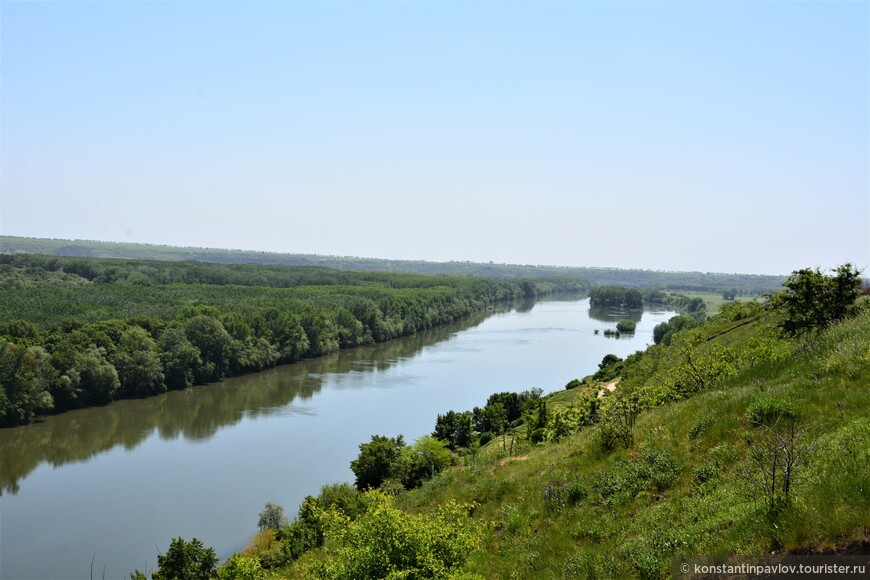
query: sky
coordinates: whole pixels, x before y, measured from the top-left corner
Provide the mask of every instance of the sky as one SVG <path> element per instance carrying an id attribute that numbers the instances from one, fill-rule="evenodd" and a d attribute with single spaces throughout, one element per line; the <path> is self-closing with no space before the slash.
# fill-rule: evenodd
<path id="1" fill-rule="evenodd" d="M 0 6 L 0 233 L 7 235 L 116 241 L 382 258 L 779 274 L 806 267 L 830 268 L 848 261 L 870 272 L 870 9 L 868 1 L 476 2 L 3 2 Z"/>

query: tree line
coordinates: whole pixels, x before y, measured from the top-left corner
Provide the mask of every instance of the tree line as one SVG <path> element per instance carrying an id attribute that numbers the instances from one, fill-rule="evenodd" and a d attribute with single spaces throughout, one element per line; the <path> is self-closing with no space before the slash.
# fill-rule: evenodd
<path id="1" fill-rule="evenodd" d="M 72 260 L 23 255 L 0 258 L 0 427 L 27 424 L 40 414 L 108 403 L 121 397 L 144 397 L 334 352 L 340 349 L 380 342 L 452 322 L 501 300 L 533 297 L 560 290 L 578 290 L 582 287 L 573 280 L 503 280 L 337 272 L 282 267 L 271 273 L 294 287 L 259 285 L 255 270 L 244 266 L 142 263 L 78 258 Z M 192 281 L 145 285 L 129 282 L 143 267 L 167 273 L 169 280 L 186 279 Z M 228 282 L 247 276 L 255 277 L 248 286 Z"/>
<path id="2" fill-rule="evenodd" d="M 269 266 L 319 266 L 352 271 L 381 272 L 518 278 L 541 277 L 566 277 L 603 286 L 620 286 L 674 290 L 714 292 L 719 293 L 734 288 L 742 295 L 760 294 L 777 290 L 785 280 L 785 276 L 740 274 L 735 273 L 680 272 L 594 267 L 566 267 L 469 262 L 465 261 L 437 262 L 315 255 L 205 248 L 186 248 L 145 244 L 40 239 L 8 236 L 0 236 L 0 245 L 4 252 L 27 252 L 57 256 L 110 257 L 140 260 L 189 261 L 229 264 L 245 263 Z"/>

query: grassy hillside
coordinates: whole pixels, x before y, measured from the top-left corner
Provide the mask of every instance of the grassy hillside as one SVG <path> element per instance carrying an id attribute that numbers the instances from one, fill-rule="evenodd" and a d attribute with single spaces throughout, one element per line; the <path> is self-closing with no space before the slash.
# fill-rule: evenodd
<path id="1" fill-rule="evenodd" d="M 705 351 L 720 345 L 746 353 L 758 339 L 769 339 L 782 354 L 743 368 L 689 397 L 645 410 L 637 419 L 632 446 L 608 451 L 603 448 L 601 427 L 583 429 L 560 441 L 533 446 L 520 442 L 509 457 L 498 440 L 480 452 L 476 459 L 442 474 L 419 489 L 400 496 L 400 504 L 413 512 L 424 512 L 450 499 L 477 504 L 473 518 L 483 532 L 482 548 L 469 558 L 465 569 L 487 578 L 659 577 L 669 575 L 673 558 L 678 555 L 757 554 L 785 552 L 847 551 L 866 544 L 870 527 L 870 370 L 870 312 L 865 312 L 818 335 L 794 342 L 775 339 L 772 330 L 779 313 L 763 312 L 747 323 L 718 319 L 698 330 Z M 791 414 L 797 418 L 797 436 L 792 450 L 803 454 L 794 469 L 789 497 L 769 497 L 765 477 L 772 464 L 769 438 L 784 429 Z M 658 372 L 626 379 L 620 388 L 654 400 L 658 382 L 684 362 L 685 337 L 669 347 L 663 347 Z M 567 404 L 581 395 L 581 388 L 550 396 L 551 405 Z"/>
<path id="2" fill-rule="evenodd" d="M 801 338 L 785 338 L 777 332 L 786 312 L 758 305 L 727 305 L 709 322 L 683 331 L 620 364 L 622 375 L 615 391 L 590 376 L 572 388 L 545 397 L 548 418 L 541 443 L 531 443 L 524 424 L 481 447 L 462 452 L 457 464 L 392 500 L 376 494 L 367 498 L 367 509 L 348 499 L 324 501 L 339 488 L 324 488 L 324 495 L 300 509 L 301 518 L 319 512 L 325 522 L 342 511 L 317 511 L 324 503 L 357 513 L 326 529 L 324 546 L 307 552 L 293 564 L 271 569 L 272 577 L 347 578 L 387 552 L 416 567 L 421 577 L 492 578 L 578 578 L 669 577 L 675 558 L 693 555 L 760 555 L 774 553 L 867 553 L 870 545 L 870 307 L 866 301 L 857 316 Z M 423 522 L 446 509 L 454 514 L 450 522 L 438 520 L 439 534 L 453 534 L 467 557 L 439 560 L 439 543 L 420 531 Z M 256 558 L 276 551 L 275 534 L 267 530 L 247 552 Z"/>

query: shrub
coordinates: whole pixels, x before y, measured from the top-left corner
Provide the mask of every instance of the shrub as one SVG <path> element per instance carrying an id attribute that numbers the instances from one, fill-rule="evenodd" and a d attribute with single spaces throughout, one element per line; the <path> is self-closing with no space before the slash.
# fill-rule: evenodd
<path id="1" fill-rule="evenodd" d="M 616 329 L 621 332 L 632 333 L 636 330 L 636 323 L 633 321 L 628 319 L 624 319 L 617 322 Z"/>
<path id="2" fill-rule="evenodd" d="M 690 439 L 696 439 L 702 434 L 706 431 L 713 422 L 712 416 L 706 414 L 698 419 L 693 425 L 690 429 L 689 434 Z"/>
<path id="3" fill-rule="evenodd" d="M 335 508 L 328 510 L 315 509 L 330 541 L 320 560 L 307 561 L 303 564 L 301 572 L 315 578 L 334 579 L 378 578 L 426 578 L 447 576 L 459 568 L 480 543 L 480 530 L 468 517 L 473 505 L 450 502 L 442 506 L 433 514 L 410 514 L 395 507 L 392 497 L 377 491 L 370 491 L 365 494 L 366 511 L 354 520 Z"/>
<path id="4" fill-rule="evenodd" d="M 774 295 L 772 300 L 773 304 L 785 310 L 787 316 L 780 326 L 782 332 L 788 335 L 796 335 L 826 328 L 836 321 L 844 319 L 856 311 L 854 303 L 858 296 L 861 285 L 860 271 L 854 268 L 850 262 L 836 268 L 834 276 L 826 276 L 817 268 L 794 271 L 784 285 L 787 289 Z"/>
<path id="5" fill-rule="evenodd" d="M 792 419 L 796 417 L 796 411 L 791 403 L 780 399 L 768 397 L 760 397 L 751 404 L 746 415 L 751 425 L 757 427 L 764 425 L 772 425 L 781 419 Z"/>
<path id="6" fill-rule="evenodd" d="M 172 540 L 167 554 L 158 554 L 158 570 L 152 574 L 153 580 L 208 580 L 215 575 L 218 559 L 213 548 L 205 548 L 201 541 L 194 537 L 189 543 L 180 537 Z"/>
<path id="7" fill-rule="evenodd" d="M 288 525 L 288 521 L 285 515 L 283 507 L 268 500 L 265 505 L 264 510 L 259 513 L 258 526 L 260 530 L 273 529 L 278 529 Z"/>
<path id="8" fill-rule="evenodd" d="M 267 576 L 260 563 L 257 559 L 238 554 L 234 554 L 227 561 L 217 572 L 217 580 L 265 580 Z"/>

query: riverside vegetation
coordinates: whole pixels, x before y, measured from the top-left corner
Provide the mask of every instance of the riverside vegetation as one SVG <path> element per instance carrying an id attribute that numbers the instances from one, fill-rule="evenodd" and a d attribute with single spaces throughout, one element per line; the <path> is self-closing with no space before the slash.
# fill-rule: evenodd
<path id="1" fill-rule="evenodd" d="M 401 436 L 374 435 L 352 463 L 356 484 L 332 484 L 303 502 L 293 523 L 286 523 L 281 508 L 270 503 L 260 515 L 261 530 L 248 547 L 217 569 L 217 558 L 196 540 L 176 539 L 170 549 L 176 564 L 207 562 L 202 575 L 182 573 L 164 558 L 154 578 L 530 578 L 667 577 L 674 558 L 692 555 L 786 553 L 866 553 L 870 546 L 870 394 L 870 300 L 861 297 L 859 273 L 847 264 L 828 277 L 817 270 L 798 270 L 768 302 L 730 302 L 708 321 L 676 316 L 660 331 L 654 345 L 623 360 L 608 354 L 595 374 L 569 382 L 564 391 L 544 396 L 538 391 L 494 394 L 482 408 L 438 415 L 433 433 L 407 446 Z"/>
<path id="2" fill-rule="evenodd" d="M 4 254 L 0 256 L 0 427 L 27 424 L 42 414 L 110 402 L 123 397 L 144 397 L 278 365 L 410 334 L 460 319 L 500 301 L 585 289 L 583 282 L 567 279 L 505 279 L 341 271 L 324 268 L 60 257 L 29 254 Z"/>
<path id="3" fill-rule="evenodd" d="M 759 294 L 777 290 L 786 279 L 782 276 L 692 272 L 672 272 L 593 267 L 565 267 L 462 262 L 436 262 L 279 253 L 271 252 L 165 246 L 146 244 L 31 238 L 0 235 L 0 251 L 7 253 L 30 253 L 65 257 L 120 258 L 138 260 L 187 261 L 210 262 L 224 264 L 240 263 L 265 265 L 318 266 L 356 271 L 520 278 L 548 277 L 569 278 L 597 286 L 621 286 L 637 288 L 706 292 L 712 292 L 730 296 Z"/>

